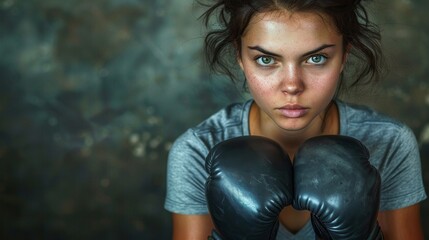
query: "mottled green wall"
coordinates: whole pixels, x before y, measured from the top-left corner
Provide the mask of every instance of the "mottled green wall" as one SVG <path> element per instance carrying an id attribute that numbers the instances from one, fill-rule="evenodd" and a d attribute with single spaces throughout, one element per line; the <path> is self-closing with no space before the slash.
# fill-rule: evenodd
<path id="1" fill-rule="evenodd" d="M 241 101 L 246 98 L 226 78 L 210 76 L 203 63 L 201 49 L 204 29 L 197 19 L 202 8 L 190 0 L 91 0 L 0 0 L 0 239 L 170 239 L 170 216 L 163 208 L 166 157 L 171 143 L 180 133 L 231 101 Z M 367 89 L 347 98 L 353 101 L 366 103 L 405 122 L 414 130 L 421 147 L 425 184 L 429 185 L 429 24 L 429 2 L 421 0 L 382 0 L 372 6 L 372 13 L 383 30 L 386 53 L 389 60 L 390 72 L 377 88 Z M 425 201 L 422 208 L 425 226 L 429 226 L 429 203 Z"/>

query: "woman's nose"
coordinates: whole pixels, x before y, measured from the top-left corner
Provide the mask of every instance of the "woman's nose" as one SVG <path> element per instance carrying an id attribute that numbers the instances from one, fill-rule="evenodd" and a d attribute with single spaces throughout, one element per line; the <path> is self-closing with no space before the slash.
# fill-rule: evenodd
<path id="1" fill-rule="evenodd" d="M 304 83 L 302 77 L 301 71 L 299 67 L 299 66 L 294 65 L 290 64 L 291 65 L 287 65 L 283 74 L 282 87 L 282 92 L 289 95 L 297 95 L 301 93 L 304 89 Z"/>

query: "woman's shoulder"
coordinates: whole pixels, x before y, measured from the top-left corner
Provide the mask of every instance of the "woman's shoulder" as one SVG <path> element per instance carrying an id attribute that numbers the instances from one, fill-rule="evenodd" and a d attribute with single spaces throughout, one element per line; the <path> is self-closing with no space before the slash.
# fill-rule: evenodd
<path id="1" fill-rule="evenodd" d="M 416 141 L 414 133 L 404 122 L 389 116 L 370 107 L 362 105 L 343 102 L 344 101 L 337 101 L 337 105 L 340 113 L 340 133 L 346 135 L 352 136 L 358 139 L 366 141 L 371 145 L 371 143 L 379 146 L 380 142 L 390 144 L 394 142 L 399 143 L 415 143 Z"/>
<path id="2" fill-rule="evenodd" d="M 248 134 L 248 115 L 252 101 L 253 100 L 248 100 L 241 103 L 233 103 L 221 109 L 210 116 L 197 125 L 188 129 L 176 139 L 174 145 L 177 147 L 182 148 L 186 146 L 191 148 L 204 147 L 205 149 L 213 147 L 217 143 L 233 137 L 236 137 Z"/>
<path id="3" fill-rule="evenodd" d="M 234 103 L 227 106 L 221 109 L 213 114 L 196 126 L 192 128 L 195 132 L 199 133 L 203 133 L 207 131 L 220 130 L 231 127 L 240 126 L 244 124 L 242 123 L 248 120 L 248 115 L 252 101 L 253 100 L 249 100 L 239 103 Z"/>
<path id="4" fill-rule="evenodd" d="M 340 123 L 349 127 L 358 127 L 361 129 L 367 127 L 372 128 L 376 127 L 380 128 L 391 128 L 398 129 L 407 128 L 406 124 L 399 120 L 392 117 L 369 106 L 352 103 L 349 103 L 339 100 L 336 101 L 340 116 Z"/>

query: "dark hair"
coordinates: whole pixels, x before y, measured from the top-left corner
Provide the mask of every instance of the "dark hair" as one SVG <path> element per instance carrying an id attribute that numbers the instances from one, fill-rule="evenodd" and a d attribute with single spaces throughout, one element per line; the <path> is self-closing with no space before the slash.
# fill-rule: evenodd
<path id="1" fill-rule="evenodd" d="M 209 7 L 202 15 L 206 27 L 210 27 L 212 18 L 216 17 L 216 27 L 208 32 L 205 38 L 205 49 L 206 58 L 211 70 L 217 73 L 225 74 L 230 77 L 233 81 L 238 81 L 235 73 L 237 52 L 241 50 L 241 37 L 253 16 L 258 13 L 282 9 L 286 9 L 293 12 L 302 11 L 312 11 L 325 14 L 332 18 L 338 30 L 343 36 L 344 46 L 351 44 L 350 55 L 355 56 L 358 61 L 352 64 L 359 64 L 355 67 L 354 72 L 348 74 L 351 82 L 350 86 L 354 86 L 359 82 L 367 83 L 380 78 L 383 62 L 383 58 L 380 45 L 381 37 L 377 26 L 370 21 L 366 10 L 362 5 L 361 0 L 219 0 L 215 0 L 213 4 L 202 4 Z"/>

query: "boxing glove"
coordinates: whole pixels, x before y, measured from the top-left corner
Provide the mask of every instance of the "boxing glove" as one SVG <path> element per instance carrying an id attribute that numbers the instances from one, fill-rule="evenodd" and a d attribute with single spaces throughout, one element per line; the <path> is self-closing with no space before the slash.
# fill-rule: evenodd
<path id="1" fill-rule="evenodd" d="M 215 227 L 218 232 L 213 234 L 212 239 L 235 240 L 244 239 L 253 240 L 275 239 L 279 224 L 278 216 L 283 208 L 291 203 L 293 199 L 293 168 L 290 160 L 277 143 L 267 138 L 251 136 L 245 136 L 228 140 L 220 143 L 211 149 L 206 159 L 206 169 L 209 175 L 206 184 L 206 196 L 208 208 Z"/>
<path id="2" fill-rule="evenodd" d="M 380 177 L 378 171 L 370 164 L 368 151 L 363 144 L 354 138 L 336 135 L 338 136 L 320 136 L 309 139 L 299 148 L 294 160 L 294 182 L 295 196 L 293 202 L 293 207 L 299 210 L 310 210 L 312 225 L 317 236 L 322 239 L 383 239 L 377 220 L 377 215 L 379 207 L 380 191 Z"/>

